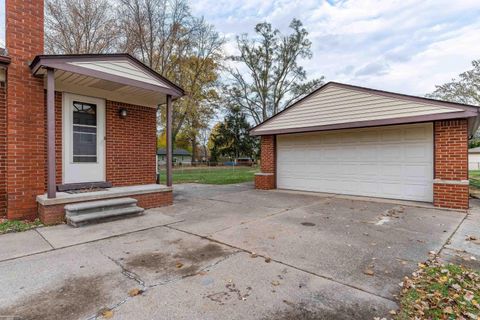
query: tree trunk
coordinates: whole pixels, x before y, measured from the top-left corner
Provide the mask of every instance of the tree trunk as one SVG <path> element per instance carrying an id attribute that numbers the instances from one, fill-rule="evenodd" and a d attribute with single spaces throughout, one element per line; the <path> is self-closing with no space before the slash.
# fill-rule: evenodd
<path id="1" fill-rule="evenodd" d="M 192 145 L 192 159 L 191 161 L 193 166 L 195 164 L 196 156 L 196 136 L 193 136 L 191 141 Z"/>

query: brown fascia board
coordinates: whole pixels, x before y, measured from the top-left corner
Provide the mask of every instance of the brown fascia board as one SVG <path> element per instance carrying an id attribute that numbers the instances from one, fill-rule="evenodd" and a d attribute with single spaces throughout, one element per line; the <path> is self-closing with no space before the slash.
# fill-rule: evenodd
<path id="1" fill-rule="evenodd" d="M 374 94 L 383 96 L 391 98 L 394 98 L 421 103 L 425 103 L 438 106 L 447 107 L 452 107 L 457 108 L 461 110 L 466 111 L 478 112 L 480 107 L 476 106 L 445 101 L 432 99 L 428 98 L 420 97 L 397 93 L 390 92 L 374 89 L 352 85 L 335 82 L 329 82 L 308 94 L 299 100 L 295 102 L 278 113 L 261 123 L 250 129 L 250 135 L 266 135 L 263 133 L 255 133 L 254 131 L 261 127 L 266 123 L 274 119 L 281 114 L 286 111 L 290 109 L 301 102 L 307 99 L 312 95 L 322 91 L 331 86 L 335 86 L 351 90 L 354 90 L 370 94 Z"/>
<path id="2" fill-rule="evenodd" d="M 7 56 L 0 55 L 0 65 L 7 66 L 11 63 L 11 58 Z"/>
<path id="3" fill-rule="evenodd" d="M 159 91 L 169 94 L 176 98 L 184 96 L 185 94 L 184 90 L 179 86 L 167 79 L 138 60 L 129 54 L 123 53 L 117 54 L 82 54 L 60 55 L 37 55 L 30 64 L 30 67 L 34 76 L 43 67 L 56 69 L 78 73 L 110 81 L 123 83 L 128 85 L 137 86 L 148 90 Z M 127 59 L 156 78 L 172 86 L 172 89 L 154 85 L 131 79 L 124 77 L 117 76 L 102 72 L 75 66 L 67 63 L 85 61 L 94 61 L 100 59 L 114 61 Z"/>
<path id="4" fill-rule="evenodd" d="M 416 116 L 395 118 L 375 120 L 361 121 L 317 126 L 301 127 L 281 129 L 274 129 L 257 132 L 250 131 L 250 135 L 254 136 L 273 135 L 286 134 L 301 133 L 319 131 L 346 129 L 383 126 L 429 122 L 440 120 L 456 119 L 473 118 L 478 117 L 479 113 L 470 111 L 461 111 L 457 112 L 447 113 L 428 115 Z"/>

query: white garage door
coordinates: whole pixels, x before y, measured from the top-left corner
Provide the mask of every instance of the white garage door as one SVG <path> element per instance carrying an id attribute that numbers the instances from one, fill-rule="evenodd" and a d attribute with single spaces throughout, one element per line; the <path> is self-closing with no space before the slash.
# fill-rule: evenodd
<path id="1" fill-rule="evenodd" d="M 433 202 L 433 125 L 429 124 L 406 125 L 349 130 L 344 130 L 277 136 L 277 187 L 283 189 L 323 192 Z"/>

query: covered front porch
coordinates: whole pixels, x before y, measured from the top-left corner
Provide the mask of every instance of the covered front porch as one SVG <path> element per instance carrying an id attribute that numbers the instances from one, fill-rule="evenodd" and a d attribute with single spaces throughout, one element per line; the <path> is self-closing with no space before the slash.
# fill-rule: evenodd
<path id="1" fill-rule="evenodd" d="M 184 95 L 182 89 L 169 81 L 128 54 L 109 54 L 107 55 L 47 55 L 37 56 L 30 66 L 34 76 L 43 77 L 46 96 L 47 139 L 46 144 L 47 162 L 46 193 L 37 196 L 38 213 L 41 220 L 47 224 L 61 222 L 65 217 L 65 205 L 94 201 L 100 204 L 119 202 L 108 200 L 126 197 L 138 200 L 138 206 L 145 209 L 172 204 L 172 143 L 171 138 L 173 101 Z M 166 185 L 157 184 L 156 144 L 157 128 L 157 112 L 159 107 L 166 107 L 167 156 Z"/>

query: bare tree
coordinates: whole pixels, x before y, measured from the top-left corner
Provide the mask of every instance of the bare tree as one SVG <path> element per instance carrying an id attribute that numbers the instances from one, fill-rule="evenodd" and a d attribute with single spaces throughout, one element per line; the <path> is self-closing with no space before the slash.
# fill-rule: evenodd
<path id="1" fill-rule="evenodd" d="M 112 4 L 107 0 L 48 0 L 46 3 L 46 19 L 45 24 L 46 34 L 45 39 L 47 52 L 56 54 L 63 53 L 67 54 L 84 53 L 106 53 L 115 51 L 116 47 L 116 41 L 118 37 L 118 30 L 115 17 L 112 8 Z"/>
<path id="2" fill-rule="evenodd" d="M 449 101 L 480 106 L 480 59 L 472 61 L 473 69 L 461 73 L 457 79 L 453 79 L 449 82 L 445 83 L 441 85 L 437 85 L 435 91 L 427 95 L 427 97 Z"/>
<path id="3" fill-rule="evenodd" d="M 186 96 L 177 102 L 173 112 L 174 123 L 172 133 L 173 141 L 181 130 L 191 138 L 193 154 L 195 150 L 198 131 L 207 125 L 214 113 L 212 101 L 218 98 L 216 90 L 224 40 L 214 29 L 202 19 L 195 18 L 191 13 L 186 0 L 120 0 L 119 14 L 121 29 L 125 34 L 122 40 L 122 46 L 124 50 L 130 53 L 164 76 L 180 85 L 186 91 Z M 160 108 L 159 127 L 163 127 L 165 121 L 164 110 Z"/>
<path id="4" fill-rule="evenodd" d="M 118 15 L 121 28 L 124 34 L 121 46 L 122 51 L 128 52 L 142 60 L 147 65 L 163 75 L 173 75 L 172 69 L 174 66 L 175 59 L 184 55 L 190 45 L 190 40 L 193 27 L 192 25 L 194 20 L 190 12 L 187 2 L 183 0 L 119 0 L 120 4 L 118 11 Z M 179 82 L 175 78 L 170 79 Z"/>
<path id="5" fill-rule="evenodd" d="M 250 38 L 245 34 L 236 38 L 239 54 L 230 58 L 237 66 L 229 69 L 229 82 L 224 88 L 224 98 L 227 105 L 240 107 L 252 117 L 257 124 L 276 114 L 294 101 L 315 89 L 323 83 L 323 77 L 306 82 L 306 72 L 298 63 L 298 59 L 308 59 L 312 58 L 311 43 L 307 38 L 308 33 L 299 20 L 293 19 L 290 25 L 292 33 L 284 36 L 277 30 L 272 28 L 270 23 L 260 23 L 255 26 L 256 38 Z"/>

